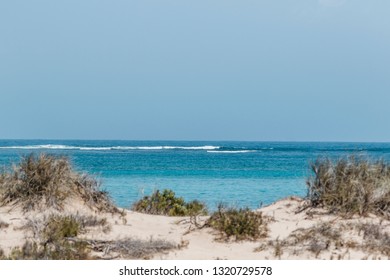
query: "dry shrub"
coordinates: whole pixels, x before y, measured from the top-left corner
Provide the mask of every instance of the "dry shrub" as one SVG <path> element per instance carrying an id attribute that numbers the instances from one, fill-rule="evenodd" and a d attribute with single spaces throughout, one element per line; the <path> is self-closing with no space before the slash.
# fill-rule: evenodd
<path id="1" fill-rule="evenodd" d="M 57 240 L 72 237 L 76 237 L 80 234 L 88 232 L 89 228 L 98 227 L 104 232 L 108 232 L 110 230 L 110 226 L 105 218 L 99 218 L 95 216 L 89 215 L 88 216 L 79 214 L 73 215 L 65 215 L 51 214 L 40 219 L 28 219 L 22 228 L 32 233 L 34 238 L 38 240 L 42 243 L 48 243 Z"/>
<path id="2" fill-rule="evenodd" d="M 285 245 L 285 243 L 284 242 L 279 240 L 279 238 L 278 238 L 274 241 L 269 241 L 267 245 L 273 247 L 274 249 L 274 256 L 280 260 L 283 254 L 283 248 Z M 260 251 L 265 249 L 265 245 L 263 244 L 259 246 L 261 247 L 256 248 L 255 251 Z"/>
<path id="3" fill-rule="evenodd" d="M 25 224 L 23 228 L 33 233 L 33 239 L 26 241 L 22 247 L 14 248 L 8 258 L 11 259 L 49 260 L 76 260 L 91 259 L 90 250 L 87 246 L 86 241 L 73 239 L 82 231 L 82 225 L 78 222 L 74 216 L 62 216 L 53 214 L 40 220 L 30 220 Z"/>
<path id="4" fill-rule="evenodd" d="M 381 160 L 377 161 L 372 161 L 362 158 L 353 156 L 335 161 L 328 159 L 319 159 L 310 166 L 314 175 L 307 181 L 308 189 L 308 198 L 312 207 L 324 206 L 334 213 L 339 213 L 343 215 L 350 216 L 354 214 L 364 215 L 371 213 L 388 216 L 390 213 L 390 165 Z"/>
<path id="5" fill-rule="evenodd" d="M 380 224 L 368 223 L 351 223 L 340 224 L 329 222 L 322 222 L 308 228 L 301 228 L 294 231 L 287 237 L 282 240 L 276 239 L 268 242 L 268 246 L 274 248 L 275 252 L 275 257 L 281 257 L 281 253 L 285 250 L 292 252 L 292 254 L 298 255 L 306 251 L 311 252 L 317 259 L 322 252 L 332 253 L 331 259 L 333 259 L 335 253 L 339 254 L 337 259 L 343 259 L 352 250 L 361 251 L 367 254 L 372 254 L 377 257 L 383 255 L 390 258 L 390 237 L 389 233 L 385 231 L 386 227 Z M 263 250 L 263 247 L 258 247 L 257 251 Z M 361 240 L 355 238 L 362 235 Z"/>
<path id="6" fill-rule="evenodd" d="M 11 253 L 6 259 L 19 260 L 83 260 L 92 259 L 94 258 L 90 255 L 90 251 L 87 247 L 87 243 L 80 241 L 69 241 L 63 240 L 62 242 L 52 243 L 48 245 L 44 246 L 34 241 L 26 241 L 22 247 L 14 248 Z"/>
<path id="7" fill-rule="evenodd" d="M 143 240 L 131 238 L 119 239 L 121 240 L 110 241 L 88 240 L 86 241 L 93 250 L 99 252 L 103 252 L 104 254 L 103 258 L 110 254 L 115 256 L 110 258 L 123 258 L 142 259 L 146 259 L 150 258 L 153 254 L 160 253 L 164 253 L 170 250 L 180 248 L 172 242 L 166 240 L 149 238 L 149 240 Z"/>
<path id="8" fill-rule="evenodd" d="M 260 238 L 266 237 L 268 232 L 266 222 L 263 217 L 261 212 L 254 212 L 247 208 L 229 208 L 221 204 L 220 204 L 217 211 L 212 214 L 210 218 L 206 221 L 206 225 L 218 230 L 226 239 L 233 237 L 237 240 L 256 240 Z"/>
<path id="9" fill-rule="evenodd" d="M 337 249 L 344 246 L 344 242 L 341 233 L 341 229 L 336 227 L 329 223 L 324 222 L 309 228 L 305 229 L 298 229 L 293 232 L 289 236 L 284 242 L 285 245 L 290 246 L 295 246 L 299 245 L 302 247 L 315 254 L 316 258 L 323 250 L 329 250 L 332 246 Z"/>
<path id="10" fill-rule="evenodd" d="M 268 247 L 274 248 L 274 257 L 281 258 L 284 251 L 288 252 L 289 254 L 298 255 L 306 251 L 311 252 L 317 258 L 324 251 L 330 252 L 333 250 L 356 248 L 357 245 L 351 241 L 346 241 L 343 239 L 342 232 L 346 229 L 344 225 L 337 225 L 327 222 L 322 222 L 320 223 L 308 228 L 300 228 L 294 231 L 287 237 L 281 240 L 277 239 L 268 241 Z M 257 248 L 256 251 L 264 250 L 264 244 Z"/>
<path id="11" fill-rule="evenodd" d="M 8 228 L 9 226 L 9 224 L 1 220 L 0 221 L 0 229 Z"/>
<path id="12" fill-rule="evenodd" d="M 89 216 L 81 215 L 74 215 L 75 220 L 80 224 L 81 228 L 81 233 L 83 233 L 86 228 L 97 227 L 99 227 L 104 233 L 108 233 L 111 229 L 111 227 L 106 218 L 100 218 L 96 216 L 88 215 Z"/>
<path id="13" fill-rule="evenodd" d="M 358 231 L 363 233 L 363 238 L 364 242 L 362 248 L 367 250 L 367 249 L 371 252 L 379 252 L 389 257 L 390 255 L 390 236 L 388 232 L 383 231 L 382 226 L 378 224 L 368 223 L 364 223 L 359 225 L 358 226 Z"/>
<path id="14" fill-rule="evenodd" d="M 103 232 L 107 232 L 110 228 L 106 219 L 102 219 L 94 216 L 72 215 L 63 215 L 52 214 L 41 219 L 29 219 L 22 228 L 32 233 L 32 240 L 26 241 L 24 245 L 20 248 L 14 248 L 8 258 L 11 259 L 31 259 L 33 260 L 48 259 L 76 260 L 91 259 L 95 258 L 91 255 L 92 250 L 88 240 L 78 238 L 79 234 L 87 232 L 90 227 L 98 227 L 102 228 Z"/>
<path id="15" fill-rule="evenodd" d="M 101 191 L 99 183 L 94 179 L 85 174 L 78 173 L 73 170 L 69 160 L 64 157 L 58 157 L 42 154 L 38 156 L 32 154 L 21 159 L 20 164 L 13 167 L 12 171 L 7 173 L 3 173 L 0 181 L 1 185 L 0 200 L 0 205 L 19 205 L 26 211 L 51 207 L 59 210 L 63 209 L 65 200 L 73 197 L 81 199 L 89 208 L 101 211 L 118 212 L 118 210 L 113 204 L 105 191 Z"/>

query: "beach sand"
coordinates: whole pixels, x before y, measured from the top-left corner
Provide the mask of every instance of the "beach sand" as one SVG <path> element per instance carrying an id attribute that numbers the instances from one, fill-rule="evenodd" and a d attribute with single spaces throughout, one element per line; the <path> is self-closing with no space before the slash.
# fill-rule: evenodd
<path id="1" fill-rule="evenodd" d="M 390 229 L 390 223 L 376 216 L 345 218 L 327 213 L 321 209 L 309 209 L 301 210 L 305 205 L 305 201 L 299 198 L 292 197 L 284 199 L 258 210 L 266 216 L 268 221 L 268 237 L 253 241 L 238 241 L 221 239 L 221 235 L 215 230 L 208 227 L 198 227 L 193 224 L 189 217 L 172 217 L 143 214 L 123 209 L 123 215 L 97 212 L 85 207 L 79 200 L 68 203 L 62 214 L 78 214 L 93 215 L 106 218 L 111 228 L 109 232 L 105 233 L 98 228 L 90 230 L 82 235 L 81 238 L 105 241 L 133 238 L 142 240 L 159 239 L 170 241 L 178 245 L 177 249 L 151 255 L 146 258 L 161 260 L 200 260 L 227 259 L 231 260 L 262 259 L 388 259 L 388 251 L 384 250 L 382 246 L 388 246 Z M 28 220 L 38 219 L 53 212 L 53 210 L 23 213 L 20 208 L 0 207 L 0 220 L 5 226 L 0 227 L 0 246 L 6 255 L 16 246 L 22 246 L 25 241 L 33 238 L 31 232 L 24 230 L 23 226 Z M 107 252 L 96 253 L 100 257 L 110 259 L 120 259 L 124 256 Z M 207 217 L 198 217 L 198 224 L 203 224 Z"/>

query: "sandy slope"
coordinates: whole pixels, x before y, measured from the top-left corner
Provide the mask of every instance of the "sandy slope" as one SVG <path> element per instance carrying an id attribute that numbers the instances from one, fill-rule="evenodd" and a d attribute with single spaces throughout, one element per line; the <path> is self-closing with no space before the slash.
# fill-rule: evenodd
<path id="1" fill-rule="evenodd" d="M 364 233 L 358 226 L 363 224 L 378 225 L 383 232 L 379 237 L 385 238 L 390 231 L 390 223 L 382 220 L 378 217 L 371 217 L 346 219 L 317 210 L 309 209 L 298 212 L 305 202 L 297 198 L 288 198 L 258 210 L 268 217 L 269 222 L 268 226 L 269 230 L 268 237 L 254 242 L 218 241 L 219 233 L 209 228 L 198 228 L 186 217 L 171 217 L 142 214 L 126 210 L 124 216 L 109 214 L 96 213 L 84 207 L 80 203 L 74 202 L 61 213 L 82 213 L 107 218 L 111 226 L 111 232 L 105 233 L 97 229 L 90 231 L 82 236 L 86 238 L 102 240 L 112 240 L 130 237 L 145 239 L 165 239 L 181 245 L 180 248 L 166 253 L 154 255 L 153 259 L 317 259 L 379 259 L 388 259 L 386 253 L 374 248 L 371 243 L 367 245 L 369 238 L 363 239 Z M 0 246 L 7 254 L 13 247 L 22 245 L 26 239 L 32 236 L 20 228 L 29 219 L 35 219 L 48 214 L 47 212 L 32 212 L 24 215 L 18 208 L 0 207 L 0 220 L 9 225 L 0 229 Z M 297 241 L 297 229 L 304 236 L 303 240 Z M 200 217 L 200 225 L 207 217 Z M 308 232 L 313 228 L 320 230 Z"/>

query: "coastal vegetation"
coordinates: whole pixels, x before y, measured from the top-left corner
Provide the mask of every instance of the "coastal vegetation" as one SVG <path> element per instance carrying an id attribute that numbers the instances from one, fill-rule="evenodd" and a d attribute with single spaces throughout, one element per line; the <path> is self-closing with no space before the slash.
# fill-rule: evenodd
<path id="1" fill-rule="evenodd" d="M 328 255 L 330 259 L 343 259 L 347 258 L 352 250 L 363 252 L 364 258 L 368 258 L 371 254 L 372 259 L 390 258 L 390 236 L 384 225 L 371 222 L 350 221 L 347 219 L 339 223 L 329 222 L 319 222 L 312 226 L 305 228 L 299 228 L 290 233 L 286 238 L 282 239 L 270 240 L 255 250 L 261 251 L 268 247 L 272 247 L 274 251 L 274 256 L 279 259 L 283 258 L 283 255 L 286 251 L 293 255 L 298 256 L 306 252 L 311 254 L 317 259 Z"/>
<path id="2" fill-rule="evenodd" d="M 111 258 L 116 259 L 124 258 L 139 259 L 147 259 L 151 258 L 154 254 L 159 253 L 164 253 L 176 249 L 180 249 L 182 245 L 177 245 L 174 243 L 163 239 L 159 239 L 149 238 L 148 240 L 144 240 L 133 238 L 125 238 L 117 240 L 109 241 L 99 241 L 89 242 L 89 244 L 94 250 L 104 252 L 112 256 Z"/>
<path id="3" fill-rule="evenodd" d="M 33 236 L 32 240 L 26 241 L 21 248 L 14 248 L 8 258 L 11 259 L 25 259 L 38 260 L 42 259 L 51 260 L 61 259 L 66 260 L 75 260 L 92 259 L 89 248 L 87 248 L 87 243 L 82 240 L 78 240 L 72 239 L 79 235 L 82 229 L 81 224 L 73 216 L 51 215 L 40 220 L 29 220 L 24 226 L 24 230 L 31 232 Z"/>
<path id="4" fill-rule="evenodd" d="M 327 158 L 319 159 L 310 165 L 312 175 L 307 179 L 308 194 L 297 209 L 289 212 L 298 214 L 305 210 L 304 217 L 312 221 L 311 225 L 297 227 L 282 238 L 270 237 L 271 232 L 269 226 L 273 219 L 260 211 L 254 211 L 248 208 L 233 208 L 219 203 L 217 210 L 209 214 L 204 203 L 196 200 L 187 202 L 169 189 L 158 190 L 134 203 L 131 210 L 147 214 L 185 217 L 185 223 L 195 224 L 194 230 L 211 227 L 221 241 L 255 241 L 261 244 L 255 251 L 273 250 L 275 259 L 288 255 L 299 256 L 309 252 L 314 258 L 321 258 L 325 256 L 336 259 L 348 258 L 347 251 L 356 250 L 372 256 L 390 257 L 390 165 L 382 160 L 373 160 L 354 156 L 335 160 Z M 171 250 L 183 248 L 187 244 L 183 239 L 181 245 L 162 239 L 151 238 L 143 239 L 126 236 L 120 239 L 94 238 L 111 232 L 121 220 L 128 226 L 124 212 L 119 210 L 111 200 L 107 192 L 100 190 L 100 185 L 97 180 L 86 174 L 76 172 L 67 158 L 48 155 L 31 155 L 24 158 L 10 170 L 6 170 L 0 174 L 0 207 L 8 207 L 6 211 L 18 208 L 24 216 L 16 229 L 13 220 L 6 216 L 0 217 L 0 229 L 3 233 L 14 230 L 23 230 L 27 236 L 20 245 L 5 252 L 0 247 L 0 259 L 119 259 L 124 258 L 147 259 L 158 253 L 164 253 Z M 81 204 L 82 213 L 68 211 L 71 203 Z M 298 204 L 297 200 L 286 203 L 285 208 L 293 202 Z M 120 220 L 110 219 L 117 215 Z"/>
<path id="5" fill-rule="evenodd" d="M 332 161 L 330 158 L 319 159 L 310 165 L 314 175 L 307 180 L 308 190 L 308 199 L 312 207 L 324 207 L 332 213 L 336 213 L 345 216 L 350 216 L 356 214 L 364 216 L 370 213 L 379 215 L 389 217 L 390 213 L 390 165 L 382 160 L 372 161 L 366 158 L 353 156 Z"/>
<path id="6" fill-rule="evenodd" d="M 37 156 L 33 154 L 24 157 L 18 165 L 14 165 L 11 171 L 1 174 L 0 181 L 0 206 L 6 205 L 21 206 L 24 212 L 48 208 L 53 208 L 57 210 L 62 210 L 67 199 L 79 198 L 86 206 L 99 211 L 118 212 L 118 210 L 111 200 L 107 192 L 100 190 L 100 185 L 98 181 L 86 174 L 79 173 L 73 170 L 71 163 L 66 157 L 59 157 L 43 154 Z"/>
<path id="7" fill-rule="evenodd" d="M 111 225 L 106 218 L 100 216 L 107 214 L 120 216 L 125 223 L 124 212 L 119 210 L 112 202 L 107 192 L 100 190 L 100 185 L 97 180 L 85 174 L 74 171 L 70 162 L 67 158 L 43 154 L 37 156 L 33 154 L 22 158 L 18 165 L 14 165 L 11 170 L 7 170 L 0 174 L 0 207 L 19 208 L 25 216 L 23 225 L 13 230 L 22 230 L 26 232 L 27 238 L 23 245 L 12 249 L 7 255 L 0 249 L 0 259 L 31 259 L 35 260 L 44 259 L 61 259 L 70 260 L 120 258 L 148 258 L 155 253 L 164 252 L 178 247 L 175 243 L 159 239 L 142 240 L 135 238 L 125 238 L 118 240 L 103 240 L 87 238 L 83 236 L 92 230 L 106 234 L 111 231 Z M 92 213 L 89 215 L 81 214 L 77 211 L 73 214 L 68 206 L 73 204 L 84 212 Z M 0 229 L 5 230 L 9 228 L 9 223 L 0 220 Z M 37 217 L 31 220 L 31 216 Z M 94 214 L 99 213 L 99 217 Z"/>
<path id="8" fill-rule="evenodd" d="M 265 218 L 263 217 L 261 212 L 256 212 L 251 210 L 247 208 L 239 208 L 227 207 L 222 204 L 220 204 L 217 211 L 213 213 L 210 217 L 205 224 L 217 230 L 221 233 L 223 238 L 227 240 L 233 237 L 236 241 L 243 240 L 254 240 L 266 237 L 268 231 Z"/>
<path id="9" fill-rule="evenodd" d="M 98 259 L 125 258 L 130 258 L 145 259 L 156 253 L 163 252 L 179 247 L 173 243 L 165 240 L 157 239 L 142 240 L 133 238 L 127 238 L 109 241 L 81 238 L 80 235 L 87 232 L 88 228 L 97 227 L 103 227 L 103 230 L 107 232 L 111 230 L 106 220 L 90 216 L 70 215 L 59 215 L 55 214 L 39 219 L 30 220 L 24 225 L 23 229 L 32 234 L 32 238 L 24 243 L 23 246 L 14 248 L 8 256 L 3 258 L 16 260 L 21 259 L 42 260 L 75 260 Z"/>
<path id="10" fill-rule="evenodd" d="M 187 202 L 181 197 L 177 197 L 173 191 L 165 188 L 162 192 L 158 190 L 154 191 L 150 196 L 145 196 L 140 200 L 135 203 L 132 207 L 132 210 L 143 213 L 151 214 L 156 215 L 179 216 L 188 216 L 207 215 L 207 209 L 204 203 L 197 200 Z"/>
<path id="11" fill-rule="evenodd" d="M 235 240 L 255 240 L 261 237 L 265 237 L 267 230 L 265 221 L 260 212 L 254 212 L 247 208 L 230 208 L 220 204 L 217 211 L 213 213 L 206 221 L 203 226 L 201 226 L 194 220 L 195 225 L 199 227 L 206 226 L 213 228 L 219 231 L 225 239 L 235 238 Z M 204 203 L 195 200 L 187 202 L 181 197 L 177 197 L 173 191 L 165 188 L 162 192 L 157 190 L 150 195 L 143 198 L 135 203 L 132 208 L 135 211 L 149 214 L 173 216 L 189 216 L 208 215 L 207 210 Z"/>

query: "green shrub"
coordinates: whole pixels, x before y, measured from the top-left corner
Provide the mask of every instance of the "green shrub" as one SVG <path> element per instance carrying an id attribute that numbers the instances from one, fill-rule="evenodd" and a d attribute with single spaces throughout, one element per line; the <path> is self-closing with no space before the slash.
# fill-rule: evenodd
<path id="1" fill-rule="evenodd" d="M 51 215 L 47 221 L 44 226 L 41 234 L 43 239 L 44 239 L 44 243 L 56 242 L 71 237 L 76 237 L 79 233 L 81 229 L 80 223 L 72 216 L 65 216 Z"/>
<path id="2" fill-rule="evenodd" d="M 382 160 L 376 161 L 371 161 L 367 159 L 356 157 L 349 157 L 334 161 L 327 159 L 320 159 L 310 165 L 314 176 L 307 181 L 308 189 L 308 198 L 313 207 L 320 206 L 324 206 L 334 213 L 338 213 L 349 216 L 354 214 L 365 215 L 369 213 L 373 213 L 381 215 L 390 215 L 390 166 Z"/>
<path id="3" fill-rule="evenodd" d="M 186 203 L 186 216 L 207 215 L 208 213 L 205 204 L 197 200 L 193 200 L 193 201 Z"/>
<path id="4" fill-rule="evenodd" d="M 110 227 L 105 218 L 99 218 L 95 216 L 73 215 L 68 215 L 64 216 L 56 214 L 52 214 L 41 219 L 29 219 L 22 228 L 32 233 L 32 239 L 25 242 L 25 244 L 21 247 L 14 248 L 11 253 L 7 258 L 10 259 L 52 260 L 76 260 L 91 259 L 95 258 L 91 254 L 93 247 L 91 244 L 97 243 L 97 241 L 78 238 L 79 234 L 86 232 L 87 228 L 99 226 L 104 233 L 109 232 Z"/>
<path id="5" fill-rule="evenodd" d="M 217 211 L 211 215 L 211 216 L 206 222 L 207 225 L 215 229 L 219 230 L 226 239 L 233 237 L 237 240 L 255 240 L 267 236 L 267 228 L 266 223 L 263 217 L 261 212 L 254 212 L 247 208 L 228 208 L 221 204 L 220 204 Z"/>
<path id="6" fill-rule="evenodd" d="M 58 242 L 46 244 L 40 244 L 34 241 L 26 241 L 21 248 L 18 247 L 13 249 L 7 259 L 18 260 L 79 260 L 94 259 L 90 256 L 90 252 L 87 247 L 87 243 L 80 241 L 69 241 L 63 240 Z"/>
<path id="7" fill-rule="evenodd" d="M 62 210 L 64 206 L 64 201 L 69 198 L 76 197 L 80 199 L 89 207 L 101 211 L 118 212 L 118 209 L 114 206 L 106 192 L 99 190 L 100 185 L 96 180 L 85 174 L 81 174 L 74 171 L 68 159 L 64 157 L 58 157 L 42 154 L 38 156 L 32 154 L 21 159 L 20 165 L 15 165 L 12 171 L 3 173 L 0 177 L 1 190 L 0 193 L 0 205 L 21 205 L 24 211 L 52 207 L 58 210 Z"/>
<path id="8" fill-rule="evenodd" d="M 11 259 L 49 260 L 74 260 L 91 259 L 90 252 L 86 241 L 78 239 L 77 237 L 83 227 L 82 226 L 75 216 L 64 216 L 53 214 L 40 220 L 29 220 L 24 227 L 24 229 L 31 231 L 34 238 L 25 242 L 23 246 L 21 247 L 14 248 L 8 258 Z"/>
<path id="9" fill-rule="evenodd" d="M 154 192 L 151 196 L 146 196 L 137 202 L 132 206 L 132 209 L 139 212 L 157 215 L 180 216 L 207 215 L 207 210 L 204 204 L 196 200 L 189 202 L 185 202 L 183 198 L 175 196 L 175 193 L 171 190 L 166 189 L 161 192 L 158 190 Z"/>
<path id="10" fill-rule="evenodd" d="M 152 254 L 168 251 L 179 247 L 173 243 L 165 240 L 156 239 L 144 240 L 130 238 L 111 241 L 82 239 L 77 236 L 87 227 L 101 226 L 106 227 L 107 223 L 106 219 L 101 219 L 91 216 L 68 215 L 70 216 L 50 215 L 50 216 L 35 220 L 29 220 L 23 228 L 33 233 L 33 238 L 25 243 L 22 247 L 14 248 L 9 256 L 2 258 L 15 259 L 40 260 L 73 260 L 94 259 L 99 258 L 90 253 L 97 252 L 106 254 L 111 258 L 112 256 L 126 258 L 149 258 Z"/>

